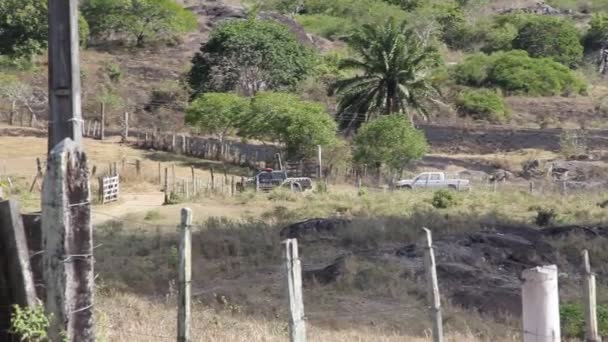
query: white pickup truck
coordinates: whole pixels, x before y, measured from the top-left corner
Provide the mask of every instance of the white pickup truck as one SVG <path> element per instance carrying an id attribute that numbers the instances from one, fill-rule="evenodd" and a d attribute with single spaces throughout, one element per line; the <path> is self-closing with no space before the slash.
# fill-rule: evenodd
<path id="1" fill-rule="evenodd" d="M 446 179 L 444 172 L 426 172 L 420 174 L 413 179 L 401 180 L 397 182 L 397 188 L 404 189 L 416 189 L 421 188 L 436 189 L 445 188 L 462 191 L 469 190 L 470 188 L 470 181 L 463 179 Z"/>

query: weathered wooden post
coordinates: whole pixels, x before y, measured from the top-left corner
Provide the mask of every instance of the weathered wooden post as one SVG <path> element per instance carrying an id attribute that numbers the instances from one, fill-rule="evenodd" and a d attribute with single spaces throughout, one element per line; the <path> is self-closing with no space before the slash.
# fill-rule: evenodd
<path id="1" fill-rule="evenodd" d="M 318 145 L 318 168 L 317 172 L 319 180 L 322 181 L 323 179 L 322 159 L 322 146 L 320 145 Z"/>
<path id="2" fill-rule="evenodd" d="M 162 184 L 162 170 L 161 172 L 162 168 L 161 163 L 160 161 L 158 164 L 158 183 L 159 185 Z"/>
<path id="3" fill-rule="evenodd" d="M 231 196 L 235 196 L 236 191 L 235 184 L 235 177 L 233 176 L 231 176 Z"/>
<path id="4" fill-rule="evenodd" d="M 181 212 L 181 239 L 179 251 L 180 262 L 179 263 L 179 282 L 178 305 L 178 342 L 191 342 L 191 239 L 192 215 L 192 210 L 188 208 L 184 208 Z"/>
<path id="5" fill-rule="evenodd" d="M 37 304 L 37 300 L 35 286 L 30 261 L 30 257 L 25 233 L 19 205 L 17 201 L 11 200 L 0 201 L 0 257 L 7 269 L 7 279 L 2 279 L 6 282 L 2 290 L 7 290 L 16 305 L 33 307 Z M 4 276 L 0 274 L 0 278 Z"/>
<path id="6" fill-rule="evenodd" d="M 595 274 L 591 272 L 588 250 L 584 250 L 582 253 L 584 278 L 585 318 L 586 323 L 585 338 L 585 342 L 601 342 L 601 338 L 599 334 L 598 325 L 596 301 L 596 283 Z"/>
<path id="7" fill-rule="evenodd" d="M 170 200 L 169 192 L 168 187 L 168 168 L 166 168 L 165 169 L 164 188 L 163 187 L 164 197 L 164 203 L 165 205 L 169 204 Z"/>
<path id="8" fill-rule="evenodd" d="M 141 176 L 141 160 L 138 159 L 135 161 L 136 173 L 138 180 Z"/>
<path id="9" fill-rule="evenodd" d="M 214 179 L 215 181 L 214 174 L 214 169 L 211 165 L 210 169 L 211 179 L 211 190 L 214 191 L 215 189 L 215 183 Z"/>
<path id="10" fill-rule="evenodd" d="M 286 263 L 287 275 L 288 295 L 290 311 L 289 331 L 290 333 L 290 342 L 306 342 L 306 332 L 304 308 L 302 289 L 301 263 L 299 257 L 298 246 L 297 239 L 289 239 L 284 242 L 286 249 Z"/>
<path id="11" fill-rule="evenodd" d="M 558 286 L 558 275 L 557 266 L 551 265 L 524 270 L 522 274 L 523 283 L 522 288 L 522 298 L 523 342 L 559 342 L 561 339 Z"/>
<path id="12" fill-rule="evenodd" d="M 42 229 L 44 245 L 43 263 L 44 267 L 44 280 L 46 291 L 46 312 L 53 317 L 48 333 L 50 341 L 62 341 L 66 337 L 68 341 L 94 341 L 93 294 L 94 284 L 92 230 L 90 218 L 90 200 L 87 159 L 80 146 L 70 139 L 65 139 L 52 150 L 48 157 L 47 170 L 43 186 L 42 205 Z"/>
<path id="13" fill-rule="evenodd" d="M 430 230 L 426 228 L 422 228 L 426 235 L 426 239 L 424 261 L 426 271 L 428 291 L 429 311 L 433 324 L 433 342 L 443 342 L 443 328 L 440 298 L 437 276 L 434 252 L 432 242 L 432 235 Z"/>
<path id="14" fill-rule="evenodd" d="M 129 113 L 127 112 L 124 113 L 123 121 L 123 125 L 122 142 L 127 142 L 129 138 Z"/>
<path id="15" fill-rule="evenodd" d="M 105 140 L 105 103 L 103 102 L 101 102 L 100 111 L 100 117 L 101 115 L 100 122 L 100 134 L 99 136 L 100 140 Z"/>

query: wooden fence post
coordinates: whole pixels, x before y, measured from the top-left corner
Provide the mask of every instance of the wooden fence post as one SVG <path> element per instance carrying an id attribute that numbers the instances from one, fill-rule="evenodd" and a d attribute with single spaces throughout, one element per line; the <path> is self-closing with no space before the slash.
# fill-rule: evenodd
<path id="1" fill-rule="evenodd" d="M 550 265 L 524 270 L 522 273 L 523 284 L 522 285 L 522 307 L 523 311 L 522 315 L 523 325 L 523 342 L 559 342 L 561 338 L 558 287 L 558 271 L 556 265 Z"/>
<path id="2" fill-rule="evenodd" d="M 135 162 L 136 172 L 137 177 L 140 178 L 141 176 L 141 160 L 137 159 Z"/>
<path id="3" fill-rule="evenodd" d="M 172 164 L 172 181 L 171 185 L 173 193 L 174 192 L 176 192 L 176 177 L 175 164 Z"/>
<path id="4" fill-rule="evenodd" d="M 160 161 L 158 164 L 158 183 L 159 185 L 162 184 L 162 170 L 161 172 L 162 168 Z"/>
<path id="5" fill-rule="evenodd" d="M 100 112 L 101 117 L 100 122 L 100 140 L 105 140 L 105 103 L 101 101 Z"/>
<path id="6" fill-rule="evenodd" d="M 585 312 L 586 327 L 585 336 L 585 342 L 600 342 L 601 340 L 598 329 L 597 311 L 596 304 L 596 283 L 595 274 L 591 272 L 588 250 L 584 250 L 582 253 L 584 278 Z"/>
<path id="7" fill-rule="evenodd" d="M 231 196 L 235 196 L 236 191 L 235 184 L 235 177 L 233 176 L 231 176 Z"/>
<path id="8" fill-rule="evenodd" d="M 43 185 L 42 206 L 42 230 L 44 245 L 43 263 L 44 267 L 44 281 L 46 293 L 46 312 L 53 317 L 48 332 L 50 341 L 61 341 L 65 338 L 69 341 L 94 341 L 93 293 L 94 285 L 92 230 L 90 215 L 90 199 L 87 160 L 86 156 L 79 146 L 67 137 L 52 149 L 48 157 L 48 166 Z"/>
<path id="9" fill-rule="evenodd" d="M 0 257 L 7 268 L 7 279 L 5 279 L 8 292 L 15 305 L 34 307 L 37 302 L 34 280 L 30 262 L 30 257 L 28 247 L 19 205 L 17 201 L 11 200 L 0 202 L 0 248 Z"/>
<path id="10" fill-rule="evenodd" d="M 168 168 L 165 168 L 165 172 L 164 187 L 163 189 L 164 193 L 164 203 L 165 205 L 169 204 L 170 200 L 168 189 Z"/>
<path id="11" fill-rule="evenodd" d="M 211 181 L 211 190 L 214 191 L 215 189 L 215 183 L 214 179 L 215 181 L 214 174 L 214 168 L 212 167 L 210 167 Z"/>
<path id="12" fill-rule="evenodd" d="M 437 276 L 435 260 L 432 241 L 432 235 L 430 230 L 424 227 L 423 229 L 426 235 L 425 253 L 424 262 L 426 271 L 427 281 L 429 308 L 430 315 L 433 322 L 433 342 L 443 342 L 443 328 L 440 298 Z"/>
<path id="13" fill-rule="evenodd" d="M 290 342 L 306 342 L 306 332 L 304 308 L 302 289 L 302 284 L 301 265 L 299 257 L 298 246 L 297 239 L 289 239 L 284 242 L 286 247 L 286 260 L 288 293 L 290 312 L 289 331 L 290 329 Z"/>
<path id="14" fill-rule="evenodd" d="M 191 342 L 191 252 L 191 238 L 192 216 L 192 210 L 188 208 L 184 208 L 181 212 L 181 239 L 179 253 L 180 260 L 179 265 L 179 283 L 178 306 L 178 333 L 177 342 Z"/>
<path id="15" fill-rule="evenodd" d="M 321 182 L 323 178 L 322 159 L 322 146 L 320 145 L 318 145 L 318 168 L 317 173 L 318 171 L 318 177 Z"/>
<path id="16" fill-rule="evenodd" d="M 124 113 L 123 123 L 123 127 L 122 142 L 127 142 L 129 137 L 129 113 L 127 112 Z"/>

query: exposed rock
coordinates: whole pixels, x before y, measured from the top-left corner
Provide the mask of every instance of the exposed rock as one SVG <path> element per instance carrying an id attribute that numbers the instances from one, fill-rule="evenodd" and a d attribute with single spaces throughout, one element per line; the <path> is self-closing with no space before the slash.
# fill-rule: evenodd
<path id="1" fill-rule="evenodd" d="M 294 223 L 282 229 L 279 235 L 283 238 L 298 238 L 309 237 L 316 238 L 324 236 L 331 236 L 335 235 L 336 231 L 342 228 L 351 222 L 350 218 L 336 217 L 334 218 L 316 218 Z"/>
<path id="2" fill-rule="evenodd" d="M 541 169 L 541 164 L 539 160 L 535 159 L 524 163 L 522 166 L 522 177 L 529 180 L 535 178 L 539 178 L 544 176 L 545 174 L 544 170 Z"/>
<path id="3" fill-rule="evenodd" d="M 439 280 L 451 301 L 468 308 L 475 308 L 482 312 L 501 313 L 516 315 L 521 313 L 519 294 L 520 284 L 519 275 L 524 269 L 540 265 L 556 263 L 557 255 L 555 248 L 543 240 L 544 235 L 552 235 L 555 231 L 544 231 L 526 227 L 495 227 L 495 230 L 470 233 L 450 234 L 438 237 L 434 242 Z M 423 273 L 423 259 L 424 247 L 422 243 L 406 245 L 395 253 L 404 258 L 413 267 Z"/>
<path id="4" fill-rule="evenodd" d="M 335 282 L 339 277 L 347 272 L 347 260 L 348 256 L 344 256 L 335 260 L 334 262 L 327 266 L 322 268 L 314 269 L 303 270 L 303 282 L 308 283 L 315 282 L 324 285 Z"/>
<path id="5" fill-rule="evenodd" d="M 492 173 L 489 179 L 492 182 L 496 182 L 505 181 L 510 179 L 514 176 L 513 175 L 512 173 L 506 170 L 502 169 L 498 169 Z"/>

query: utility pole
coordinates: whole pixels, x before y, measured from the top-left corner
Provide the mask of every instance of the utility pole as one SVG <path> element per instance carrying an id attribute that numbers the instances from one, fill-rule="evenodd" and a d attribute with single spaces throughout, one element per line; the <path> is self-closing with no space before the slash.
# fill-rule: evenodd
<path id="1" fill-rule="evenodd" d="M 78 0 L 48 0 L 49 44 L 49 83 L 48 87 L 50 108 L 47 173 L 43 182 L 42 211 L 44 282 L 46 293 L 45 312 L 52 317 L 48 331 L 49 341 L 66 341 L 95 342 L 93 292 L 94 286 L 93 247 L 90 196 L 89 171 L 82 143 L 82 125 L 78 17 Z"/>
<path id="2" fill-rule="evenodd" d="M 81 91 L 79 57 L 78 8 L 78 0 L 49 0 L 48 8 L 49 14 L 49 47 L 48 51 L 49 69 L 49 95 L 50 113 L 48 143 L 48 149 L 49 153 L 55 146 L 66 138 L 72 139 L 80 147 L 82 143 L 82 136 Z"/>

